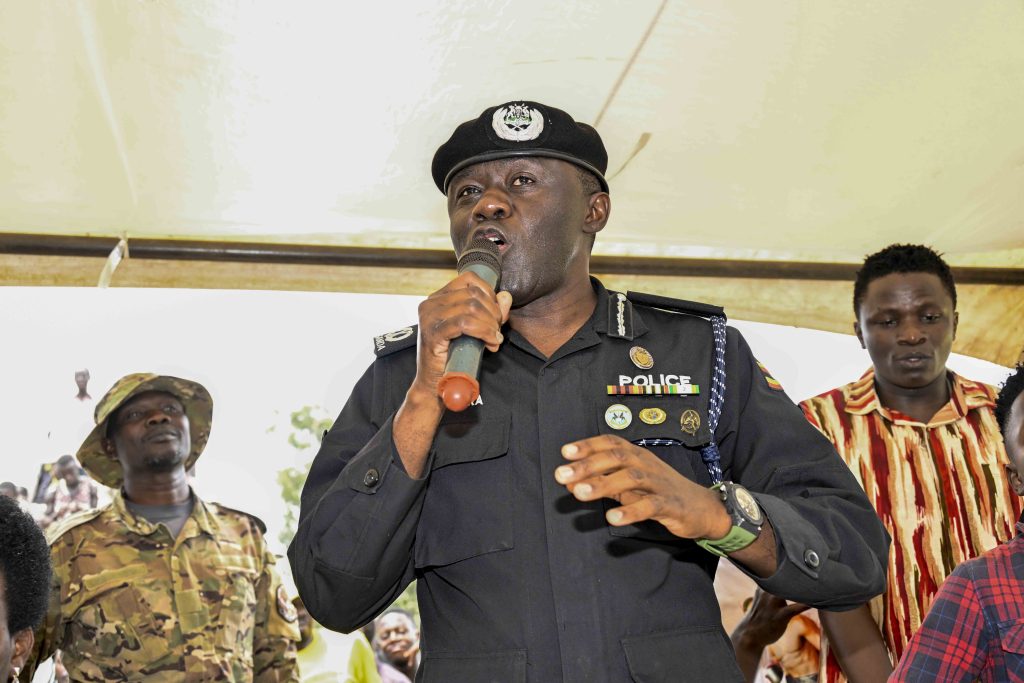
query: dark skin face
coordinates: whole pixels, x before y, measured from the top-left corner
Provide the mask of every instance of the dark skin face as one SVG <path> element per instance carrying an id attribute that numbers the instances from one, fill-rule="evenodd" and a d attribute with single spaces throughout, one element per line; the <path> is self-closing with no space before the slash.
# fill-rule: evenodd
<path id="1" fill-rule="evenodd" d="M 58 478 L 64 480 L 70 489 L 75 489 L 79 485 L 80 479 L 80 473 L 77 464 L 67 464 L 65 465 L 58 465 L 55 473 Z"/>
<path id="2" fill-rule="evenodd" d="M 391 664 L 403 668 L 410 666 L 413 662 L 418 649 L 417 645 L 418 637 L 415 626 L 408 617 L 400 613 L 390 613 L 381 617 L 376 624 L 375 638 L 379 647 Z"/>
<path id="3" fill-rule="evenodd" d="M 1024 392 L 1017 397 L 1012 405 L 1005 429 L 1004 438 L 1005 447 L 1009 460 L 1007 467 L 1011 487 L 1017 495 L 1024 496 Z"/>
<path id="4" fill-rule="evenodd" d="M 950 399 L 946 375 L 946 362 L 951 351 L 958 320 L 951 298 L 938 276 L 930 273 L 893 273 L 870 282 L 859 308 L 855 331 L 863 347 L 867 349 L 874 365 L 876 388 L 882 403 L 924 423 Z"/>
<path id="5" fill-rule="evenodd" d="M 0 572 L 0 681 L 7 681 L 10 675 L 11 667 L 22 667 L 31 651 L 34 643 L 34 634 L 32 629 L 25 629 L 12 634 L 8 629 L 7 592 L 6 577 Z"/>
<path id="6" fill-rule="evenodd" d="M 604 227 L 611 209 L 607 193 L 585 194 L 574 166 L 561 160 L 538 157 L 513 157 L 472 165 L 453 178 L 448 191 L 448 208 L 451 236 L 456 253 L 460 254 L 478 234 L 496 239 L 502 256 L 502 288 L 512 295 L 512 308 L 520 308 L 540 299 L 555 295 L 569 282 L 586 281 L 593 236 Z"/>
<path id="7" fill-rule="evenodd" d="M 131 500 L 144 504 L 166 504 L 186 500 L 189 492 L 184 466 L 191 450 L 190 424 L 182 404 L 174 395 L 164 392 L 152 391 L 138 394 L 129 399 L 111 418 L 113 426 L 109 438 L 104 440 L 104 448 L 119 459 L 123 467 L 125 488 Z"/>

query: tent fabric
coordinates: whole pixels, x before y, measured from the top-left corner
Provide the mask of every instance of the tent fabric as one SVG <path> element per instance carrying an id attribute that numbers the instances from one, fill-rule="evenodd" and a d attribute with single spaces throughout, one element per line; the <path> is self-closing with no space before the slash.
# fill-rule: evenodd
<path id="1" fill-rule="evenodd" d="M 428 160 L 456 124 L 499 102 L 520 98 L 550 103 L 597 127 L 608 148 L 613 217 L 594 249 L 603 255 L 856 263 L 867 253 L 895 241 L 931 244 L 960 266 L 1024 268 L 1024 40 L 1024 3 L 840 1 L 826 3 L 633 0 L 628 2 L 384 3 L 189 3 L 158 0 L 70 0 L 0 3 L 0 232 L 441 249 L 449 248 L 445 205 L 430 180 Z M 969 346 L 1002 363 L 1024 347 L 1024 333 L 1006 322 L 1020 307 L 1020 289 L 993 287 L 972 318 L 989 324 Z M 743 306 L 753 291 L 782 321 L 834 329 L 847 323 L 820 323 L 819 308 L 799 308 L 809 297 L 790 295 L 817 285 L 762 282 L 734 297 L 715 282 L 708 299 Z M 303 271 L 286 267 L 265 283 L 224 265 L 215 280 L 225 286 L 285 287 Z M 32 257 L 4 258 L 1 283 L 25 284 Z M 78 280 L 72 264 L 70 273 L 51 273 L 61 284 Z M 181 271 L 191 277 L 210 268 L 200 264 Z M 191 286 L 169 274 L 164 286 Z"/>

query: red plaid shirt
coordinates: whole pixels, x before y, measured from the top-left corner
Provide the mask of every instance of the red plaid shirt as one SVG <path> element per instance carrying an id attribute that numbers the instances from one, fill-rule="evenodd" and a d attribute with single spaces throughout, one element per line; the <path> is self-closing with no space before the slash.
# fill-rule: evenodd
<path id="1" fill-rule="evenodd" d="M 920 629 L 914 635 L 889 682 L 937 681 L 946 682 L 964 681 L 1003 682 L 1024 681 L 1024 523 L 1018 521 L 1016 537 L 978 557 L 960 564 L 943 583 Z"/>

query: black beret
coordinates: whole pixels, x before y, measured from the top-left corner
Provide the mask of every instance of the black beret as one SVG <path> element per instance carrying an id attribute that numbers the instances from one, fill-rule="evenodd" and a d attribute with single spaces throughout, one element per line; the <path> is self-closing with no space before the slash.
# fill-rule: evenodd
<path id="1" fill-rule="evenodd" d="M 445 195 L 451 179 L 457 172 L 473 164 L 514 156 L 540 156 L 560 159 L 577 165 L 594 174 L 605 192 L 609 190 L 604 174 L 607 169 L 607 153 L 599 134 L 592 126 L 576 122 L 567 112 L 531 101 L 515 101 L 488 108 L 477 118 L 459 125 L 450 138 L 434 154 L 431 170 L 435 184 Z"/>

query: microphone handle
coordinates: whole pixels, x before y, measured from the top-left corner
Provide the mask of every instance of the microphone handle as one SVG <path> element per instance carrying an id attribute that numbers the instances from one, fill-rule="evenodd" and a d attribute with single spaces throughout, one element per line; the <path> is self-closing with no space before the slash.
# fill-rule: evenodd
<path id="1" fill-rule="evenodd" d="M 444 373 L 438 385 L 438 391 L 447 409 L 457 413 L 463 411 L 479 397 L 479 385 L 478 376 L 484 345 L 481 340 L 464 334 L 450 342 L 448 360 L 445 366 Z M 476 262 L 469 265 L 460 272 L 470 271 L 477 275 L 493 288 L 497 286 L 500 275 L 486 263 Z"/>

